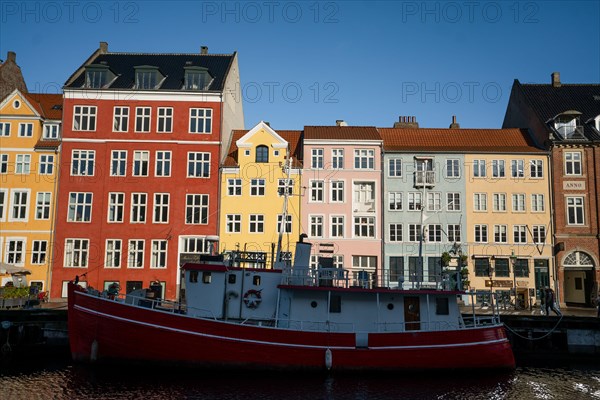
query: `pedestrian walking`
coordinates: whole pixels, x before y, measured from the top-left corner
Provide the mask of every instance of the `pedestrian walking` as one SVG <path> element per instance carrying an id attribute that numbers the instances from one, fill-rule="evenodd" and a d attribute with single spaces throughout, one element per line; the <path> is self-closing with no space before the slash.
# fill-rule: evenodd
<path id="1" fill-rule="evenodd" d="M 551 288 L 547 287 L 546 286 L 545 305 L 546 315 L 549 316 L 550 309 L 551 310 L 555 312 L 557 316 L 562 316 L 561 312 L 557 309 L 555 302 L 555 296 L 554 292 Z"/>

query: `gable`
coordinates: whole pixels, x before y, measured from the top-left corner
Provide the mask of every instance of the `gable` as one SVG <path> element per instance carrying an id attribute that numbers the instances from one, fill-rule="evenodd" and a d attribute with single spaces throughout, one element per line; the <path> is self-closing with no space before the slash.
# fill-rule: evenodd
<path id="1" fill-rule="evenodd" d="M 288 147 L 288 142 L 279 135 L 268 125 L 261 120 L 257 125 L 236 141 L 237 148 L 249 148 L 256 147 L 260 145 L 265 145 L 272 148 L 280 149 L 284 149 Z"/>
<path id="2" fill-rule="evenodd" d="M 16 89 L 0 103 L 0 113 L 5 116 L 31 116 L 40 117 L 38 110 L 32 105 L 18 89 Z"/>

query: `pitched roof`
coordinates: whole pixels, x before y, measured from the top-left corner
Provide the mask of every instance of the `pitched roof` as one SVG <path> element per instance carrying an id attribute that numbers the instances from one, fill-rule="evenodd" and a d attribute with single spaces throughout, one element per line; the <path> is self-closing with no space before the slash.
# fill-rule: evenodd
<path id="1" fill-rule="evenodd" d="M 304 136 L 305 140 L 370 140 L 381 141 L 381 138 L 376 127 L 364 126 L 339 126 L 305 126 L 304 131 Z"/>
<path id="2" fill-rule="evenodd" d="M 543 149 L 536 148 L 526 129 L 440 129 L 418 128 L 380 128 L 379 132 L 383 140 L 384 151 L 438 152 L 480 152 L 487 153 L 522 152 L 543 152 Z"/>
<path id="3" fill-rule="evenodd" d="M 57 120 L 62 120 L 62 114 L 63 94 L 49 94 L 27 93 L 23 93 L 23 95 L 36 110 L 44 119 Z"/>
<path id="4" fill-rule="evenodd" d="M 584 127 L 584 133 L 589 139 L 596 140 L 600 139 L 600 135 L 589 126 L 585 122 L 600 115 L 600 84 L 562 84 L 558 87 L 551 84 L 521 84 L 518 80 L 514 80 L 516 84 L 520 85 L 522 91 L 534 111 L 543 123 L 568 110 L 573 110 L 581 112 L 580 120 Z"/>
<path id="5" fill-rule="evenodd" d="M 276 133 L 289 143 L 291 150 L 291 154 L 294 159 L 294 168 L 300 168 L 302 164 L 302 147 L 303 131 L 297 130 L 277 130 Z M 237 161 L 238 159 L 238 148 L 236 142 L 247 133 L 250 131 L 248 130 L 234 130 L 232 136 L 231 144 L 227 155 L 223 164 L 224 167 L 236 167 L 239 165 Z"/>
<path id="6" fill-rule="evenodd" d="M 184 83 L 185 67 L 202 67 L 207 68 L 213 79 L 207 91 L 219 91 L 223 90 L 226 76 L 235 57 L 235 53 L 222 55 L 214 54 L 166 54 L 144 53 L 110 53 L 99 54 L 86 61 L 86 65 L 93 64 L 106 65 L 118 77 L 110 85 L 109 89 L 133 89 L 135 82 L 135 66 L 149 66 L 158 67 L 159 71 L 166 77 L 158 90 L 181 90 Z M 67 82 L 66 87 L 73 88 L 82 88 L 85 82 L 85 70 L 81 69 L 78 76 L 72 81 L 73 75 Z"/>

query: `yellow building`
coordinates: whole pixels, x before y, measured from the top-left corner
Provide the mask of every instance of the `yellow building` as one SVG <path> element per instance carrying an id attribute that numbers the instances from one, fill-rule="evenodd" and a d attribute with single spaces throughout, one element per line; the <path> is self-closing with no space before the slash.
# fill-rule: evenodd
<path id="1" fill-rule="evenodd" d="M 43 291 L 48 290 L 51 273 L 52 248 L 55 212 L 55 197 L 57 192 L 62 110 L 62 94 L 39 94 L 23 93 L 16 89 L 0 103 L 0 260 L 5 263 L 23 267 L 32 273 L 14 284 L 23 284 L 25 279 L 31 284 L 37 285 Z M 2 275 L 2 285 L 13 278 L 9 275 Z"/>
<path id="2" fill-rule="evenodd" d="M 551 199 L 549 191 L 550 174 L 547 154 L 533 145 L 524 129 L 504 129 L 490 132 L 489 136 L 479 138 L 482 143 L 476 144 L 471 152 L 465 154 L 467 236 L 469 256 L 468 261 L 470 287 L 482 293 L 478 298 L 478 302 L 489 302 L 485 292 L 492 290 L 499 297 L 499 305 L 508 307 L 515 302 L 515 286 L 517 306 L 527 307 L 539 300 L 545 286 L 550 286 L 550 281 L 556 279 L 554 275 L 551 215 Z"/>
<path id="3" fill-rule="evenodd" d="M 284 232 L 281 245 L 282 252 L 293 256 L 295 244 L 300 232 L 301 161 L 298 157 L 301 152 L 300 142 L 302 131 L 275 131 L 266 123 L 262 121 L 249 131 L 234 131 L 228 154 L 222 167 L 220 205 L 220 246 L 222 252 L 233 251 L 245 252 L 241 258 L 242 264 L 246 266 L 273 265 L 272 259 L 278 248 L 278 227 L 282 228 Z M 286 186 L 289 194 L 287 205 L 287 221 L 283 222 L 284 192 Z M 289 156 L 291 168 L 285 168 Z"/>

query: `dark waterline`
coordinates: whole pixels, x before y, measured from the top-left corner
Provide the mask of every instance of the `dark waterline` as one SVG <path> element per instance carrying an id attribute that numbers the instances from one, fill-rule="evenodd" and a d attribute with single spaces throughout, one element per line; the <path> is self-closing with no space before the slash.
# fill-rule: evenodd
<path id="1" fill-rule="evenodd" d="M 0 399 L 200 399 L 222 399 L 233 400 L 264 399 L 268 400 L 297 399 L 371 399 L 376 400 L 399 399 L 554 399 L 600 399 L 600 366 L 576 366 L 572 368 L 522 367 L 510 372 L 444 372 L 377 374 L 334 374 L 252 373 L 233 371 L 218 371 L 188 370 L 109 366 L 95 366 L 74 364 L 68 358 L 60 358 L 35 361 L 19 360 L 0 366 Z"/>

